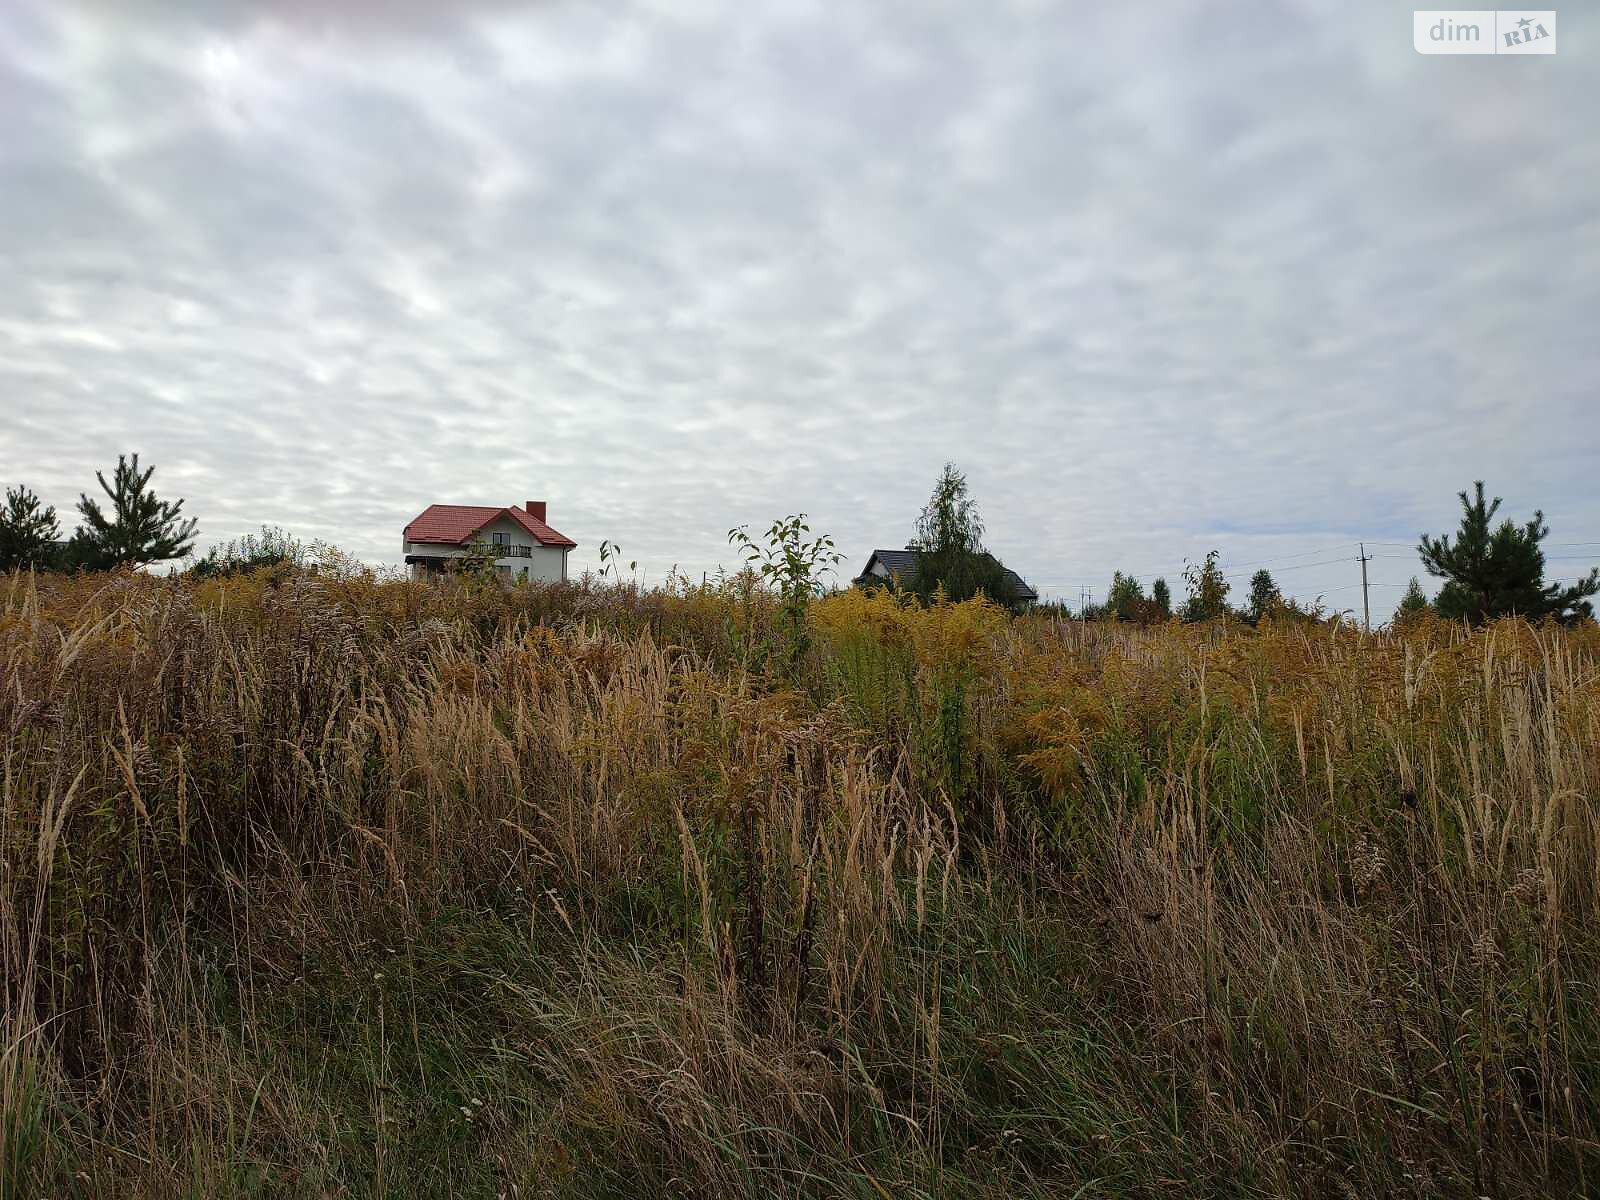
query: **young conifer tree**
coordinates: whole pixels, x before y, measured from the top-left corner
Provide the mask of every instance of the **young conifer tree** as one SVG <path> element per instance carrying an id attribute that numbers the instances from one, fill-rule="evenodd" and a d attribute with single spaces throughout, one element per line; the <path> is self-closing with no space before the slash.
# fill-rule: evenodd
<path id="1" fill-rule="evenodd" d="M 95 475 L 111 506 L 105 511 L 98 500 L 82 493 L 77 507 L 85 522 L 72 540 L 68 555 L 74 564 L 92 569 L 106 569 L 183 557 L 192 550 L 197 521 L 180 517 L 184 501 L 161 501 L 148 486 L 155 467 L 140 468 L 137 453 L 130 458 L 120 455 L 111 483 L 98 470 Z"/>
<path id="2" fill-rule="evenodd" d="M 1445 580 L 1434 603 L 1441 617 L 1477 623 L 1516 613 L 1534 622 L 1550 616 L 1568 623 L 1594 615 L 1589 599 L 1600 591 L 1600 567 L 1570 586 L 1544 582 L 1545 556 L 1539 544 L 1549 535 L 1540 510 L 1521 527 L 1507 519 L 1497 526 L 1491 523 L 1503 500 L 1499 497 L 1486 501 L 1483 481 L 1477 481 L 1472 499 L 1465 490 L 1458 494 L 1462 505 L 1462 519 L 1453 544 L 1450 535 L 1433 537 L 1423 534 L 1418 549 L 1426 570 Z"/>
<path id="3" fill-rule="evenodd" d="M 4 507 L 0 509 L 0 570 L 36 569 L 48 567 L 54 558 L 55 543 L 59 536 L 59 527 L 54 506 L 43 506 L 38 496 L 26 487 L 20 485 L 6 490 Z"/>

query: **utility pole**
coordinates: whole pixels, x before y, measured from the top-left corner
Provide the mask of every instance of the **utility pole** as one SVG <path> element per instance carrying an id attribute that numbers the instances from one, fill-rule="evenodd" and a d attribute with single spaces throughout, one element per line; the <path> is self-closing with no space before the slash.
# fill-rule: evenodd
<path id="1" fill-rule="evenodd" d="M 1363 596 L 1364 629 L 1370 633 L 1370 609 L 1367 564 L 1372 556 L 1366 555 L 1363 541 L 1360 545 L 1360 555 L 1358 559 L 1361 565 Z"/>

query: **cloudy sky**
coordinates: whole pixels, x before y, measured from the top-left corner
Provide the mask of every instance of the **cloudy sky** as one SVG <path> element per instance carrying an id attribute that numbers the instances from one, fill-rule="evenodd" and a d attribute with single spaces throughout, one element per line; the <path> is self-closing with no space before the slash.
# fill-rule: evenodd
<path id="1" fill-rule="evenodd" d="M 902 545 L 943 462 L 965 469 L 997 552 L 1048 593 L 1073 599 L 1117 568 L 1176 579 L 1185 559 L 1217 546 L 1231 572 L 1269 563 L 1287 590 L 1359 606 L 1358 539 L 1373 547 L 1374 608 L 1388 612 L 1411 573 L 1416 533 L 1454 525 L 1455 491 L 1481 476 L 1518 517 L 1543 506 L 1560 572 L 1600 559 L 1600 131 L 1600 38 L 1584 10 L 1563 9 L 1555 57 L 1419 57 L 1407 6 L 1314 0 L 1278 4 L 665 0 L 661 3 L 70 3 L 4 0 L 0 29 L 0 483 L 27 482 L 64 512 L 120 450 L 137 450 L 201 523 L 201 547 L 271 522 L 394 563 L 402 525 L 427 504 L 549 501 L 551 523 L 580 542 L 573 565 L 592 565 L 601 538 L 616 540 L 650 577 L 729 564 L 728 526 L 805 510 L 859 566 L 870 547 Z"/>

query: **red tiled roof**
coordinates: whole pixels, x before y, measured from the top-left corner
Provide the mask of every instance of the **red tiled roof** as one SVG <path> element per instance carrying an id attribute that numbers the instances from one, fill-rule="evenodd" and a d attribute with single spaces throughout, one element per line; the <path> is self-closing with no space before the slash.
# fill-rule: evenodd
<path id="1" fill-rule="evenodd" d="M 458 545 L 466 543 L 479 531 L 501 516 L 507 516 L 520 525 L 542 545 L 575 548 L 576 543 L 519 507 L 499 507 L 434 504 L 430 506 L 405 527 L 403 538 L 409 542 Z"/>

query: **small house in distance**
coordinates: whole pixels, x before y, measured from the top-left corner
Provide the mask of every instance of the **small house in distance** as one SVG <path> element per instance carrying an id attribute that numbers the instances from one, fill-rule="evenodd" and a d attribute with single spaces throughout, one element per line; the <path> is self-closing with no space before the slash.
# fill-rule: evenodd
<path id="1" fill-rule="evenodd" d="M 480 541 L 495 547 L 495 572 L 508 581 L 558 582 L 567 580 L 567 556 L 576 543 L 546 523 L 547 502 L 530 500 L 522 508 L 432 504 L 405 526 L 403 534 L 403 558 L 412 579 L 434 578 L 451 569 L 451 560 L 463 558 L 471 542 Z"/>
<path id="2" fill-rule="evenodd" d="M 914 582 L 917 571 L 915 549 L 907 548 L 898 550 L 877 549 L 872 552 L 861 572 L 852 582 L 859 587 L 869 587 L 890 583 L 896 586 L 908 586 Z M 1018 608 L 1038 601 L 1038 593 L 1013 570 L 1003 567 L 1006 580 L 1011 589 L 1011 596 L 993 598 Z"/>

